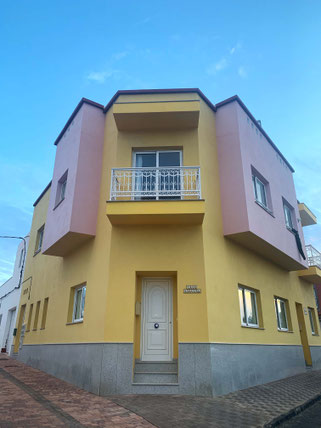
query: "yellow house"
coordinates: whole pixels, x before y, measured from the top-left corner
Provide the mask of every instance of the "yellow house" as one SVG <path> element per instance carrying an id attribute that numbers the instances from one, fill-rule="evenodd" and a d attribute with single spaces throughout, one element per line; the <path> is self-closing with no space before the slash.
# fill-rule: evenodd
<path id="1" fill-rule="evenodd" d="M 308 267 L 302 225 L 316 221 L 309 210 L 299 211 L 293 181 L 293 169 L 243 103 L 237 96 L 213 105 L 199 89 L 160 90 L 118 91 L 106 107 L 86 99 L 82 99 L 56 140 L 57 152 L 52 180 L 35 203 L 15 340 L 14 353 L 18 359 L 100 395 L 119 393 L 154 393 L 216 395 L 302 372 L 309 366 L 321 368 L 321 348 L 313 288 L 313 284 L 321 279 L 320 269 Z"/>

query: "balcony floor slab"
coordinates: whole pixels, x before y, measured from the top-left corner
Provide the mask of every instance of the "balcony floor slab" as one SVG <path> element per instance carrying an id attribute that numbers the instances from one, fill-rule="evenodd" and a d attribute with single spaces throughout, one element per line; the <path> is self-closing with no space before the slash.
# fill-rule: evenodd
<path id="1" fill-rule="evenodd" d="M 145 225 L 149 224 L 162 225 L 175 225 L 198 224 L 202 224 L 205 212 L 205 200 L 151 200 L 138 201 L 124 200 L 122 201 L 107 201 L 106 213 L 110 221 L 114 225 Z"/>

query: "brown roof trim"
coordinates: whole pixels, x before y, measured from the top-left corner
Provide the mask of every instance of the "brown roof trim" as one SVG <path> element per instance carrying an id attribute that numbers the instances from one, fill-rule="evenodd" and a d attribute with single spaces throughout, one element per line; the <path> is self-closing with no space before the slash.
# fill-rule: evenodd
<path id="1" fill-rule="evenodd" d="M 104 106 L 100 104 L 86 98 L 82 98 L 69 118 L 64 127 L 53 144 L 57 145 L 65 132 L 68 128 L 74 118 L 84 103 L 97 107 L 101 109 L 104 109 Z"/>
<path id="2" fill-rule="evenodd" d="M 52 181 L 50 181 L 48 185 L 46 187 L 42 192 L 38 198 L 36 200 L 33 205 L 35 207 L 47 191 L 50 187 L 52 183 Z"/>
<path id="3" fill-rule="evenodd" d="M 265 137 L 271 145 L 276 151 L 284 161 L 287 165 L 290 168 L 291 172 L 295 172 L 294 168 L 291 165 L 286 159 L 283 154 L 282 154 L 274 143 L 255 118 L 242 101 L 237 95 L 235 95 L 231 97 L 216 104 L 217 109 L 223 106 L 232 102 L 236 101 L 245 112 L 251 119 L 260 131 Z"/>
<path id="4" fill-rule="evenodd" d="M 153 89 L 131 90 L 118 90 L 105 107 L 103 112 L 106 113 L 117 99 L 121 95 L 129 95 L 150 94 L 157 94 L 180 93 L 197 93 L 210 108 L 215 112 L 216 110 L 216 106 L 204 95 L 200 89 L 196 88 L 176 88 L 172 89 Z"/>

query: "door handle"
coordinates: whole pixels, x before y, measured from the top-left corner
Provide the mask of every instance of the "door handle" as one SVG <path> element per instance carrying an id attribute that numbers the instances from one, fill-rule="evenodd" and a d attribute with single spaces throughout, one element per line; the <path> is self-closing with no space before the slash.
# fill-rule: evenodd
<path id="1" fill-rule="evenodd" d="M 154 323 L 154 328 L 157 329 L 159 328 L 159 324 L 158 323 Z"/>

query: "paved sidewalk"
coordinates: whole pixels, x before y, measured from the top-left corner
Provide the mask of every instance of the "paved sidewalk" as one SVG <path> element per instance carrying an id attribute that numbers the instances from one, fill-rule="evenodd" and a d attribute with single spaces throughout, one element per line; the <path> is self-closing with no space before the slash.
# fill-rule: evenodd
<path id="1" fill-rule="evenodd" d="M 55 427 L 90 427 L 135 428 L 152 428 L 152 425 L 141 417 L 105 398 L 92 394 L 38 370 L 32 368 L 17 361 L 0 355 L 0 428 L 20 428 L 30 427 L 34 428 Z"/>
<path id="2" fill-rule="evenodd" d="M 312 371 L 267 384 L 254 387 L 216 398 L 187 396 L 149 395 L 99 397 L 78 388 L 68 383 L 0 354 L 0 428 L 49 427 L 87 427 L 152 428 L 153 426 L 161 428 L 239 428 L 262 427 L 279 417 L 288 413 L 312 400 L 321 399 L 321 371 Z"/>
<path id="3" fill-rule="evenodd" d="M 257 386 L 218 397 L 213 398 L 205 397 L 181 396 L 138 395 L 116 396 L 108 397 L 113 401 L 143 417 L 160 428 L 182 427 L 187 428 L 206 428 L 210 427 L 217 428 L 246 428 L 253 427 L 274 426 L 276 421 L 281 417 L 290 413 L 295 409 L 305 405 L 311 400 L 321 399 L 321 370 L 314 371 L 310 370 L 304 373 L 266 384 Z"/>

